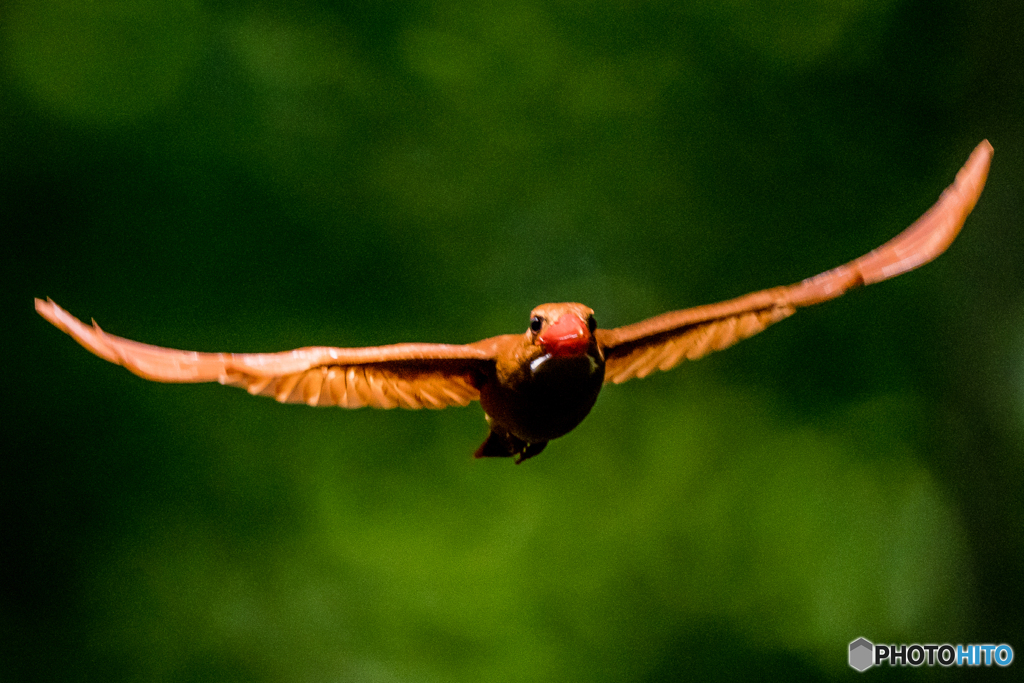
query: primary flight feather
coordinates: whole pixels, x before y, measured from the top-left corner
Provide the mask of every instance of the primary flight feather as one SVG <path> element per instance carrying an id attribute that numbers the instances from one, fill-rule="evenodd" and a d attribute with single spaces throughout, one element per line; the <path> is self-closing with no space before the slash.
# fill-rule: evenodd
<path id="1" fill-rule="evenodd" d="M 285 352 L 248 354 L 191 352 L 149 345 L 105 333 L 96 323 L 85 325 L 51 300 L 35 300 L 36 311 L 91 352 L 146 379 L 164 382 L 218 382 L 286 402 L 323 406 L 393 408 L 440 408 L 482 401 L 490 431 L 475 457 L 514 457 L 518 463 L 541 452 L 548 441 L 568 433 L 588 415 L 604 383 L 622 383 L 728 347 L 794 314 L 796 309 L 834 299 L 850 289 L 892 278 L 933 260 L 952 243 L 982 192 L 994 150 L 986 139 L 976 147 L 954 181 L 928 211 L 895 238 L 858 259 L 795 284 L 760 291 L 720 303 L 671 312 L 616 329 L 597 329 L 592 309 L 578 303 L 544 304 L 533 309 L 526 334 L 503 335 L 464 345 L 413 343 L 361 348 L 307 347 Z"/>

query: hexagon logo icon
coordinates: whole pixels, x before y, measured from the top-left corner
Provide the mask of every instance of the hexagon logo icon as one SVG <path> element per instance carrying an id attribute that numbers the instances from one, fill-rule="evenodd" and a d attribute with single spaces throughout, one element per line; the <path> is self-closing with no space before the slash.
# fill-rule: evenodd
<path id="1" fill-rule="evenodd" d="M 849 665 L 861 673 L 873 665 L 873 644 L 865 638 L 861 637 L 849 644 Z"/>

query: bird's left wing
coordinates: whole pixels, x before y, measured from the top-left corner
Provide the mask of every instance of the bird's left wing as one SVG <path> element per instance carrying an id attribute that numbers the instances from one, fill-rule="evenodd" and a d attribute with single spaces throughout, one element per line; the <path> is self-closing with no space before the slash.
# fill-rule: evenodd
<path id="1" fill-rule="evenodd" d="M 852 288 L 889 279 L 927 263 L 945 251 L 956 237 L 983 190 L 993 152 L 992 147 L 986 139 L 976 147 L 954 181 L 931 208 L 914 223 L 890 241 L 860 258 L 796 284 L 759 291 L 729 301 L 666 313 L 634 324 L 609 330 L 596 330 L 595 335 L 604 352 L 606 360 L 605 382 L 621 383 L 635 377 L 644 377 L 655 370 L 668 370 L 684 360 L 694 360 L 737 343 L 792 315 L 796 309 L 834 299 Z"/>
<path id="2" fill-rule="evenodd" d="M 466 405 L 479 398 L 479 388 L 493 365 L 494 344 L 488 339 L 471 345 L 407 344 L 359 348 L 310 347 L 277 353 L 203 353 L 173 349 L 145 344 L 106 333 L 95 324 L 86 325 L 51 300 L 35 299 L 37 312 L 97 356 L 126 368 L 140 377 L 154 381 L 188 383 L 217 381 L 221 384 L 245 388 L 250 394 L 269 396 L 280 402 L 303 403 L 313 406 L 396 408 L 440 408 Z"/>

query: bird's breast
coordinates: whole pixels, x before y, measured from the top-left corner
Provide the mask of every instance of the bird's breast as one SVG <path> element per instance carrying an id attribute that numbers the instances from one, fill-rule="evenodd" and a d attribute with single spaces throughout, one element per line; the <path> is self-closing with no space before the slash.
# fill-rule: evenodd
<path id="1" fill-rule="evenodd" d="M 525 364 L 516 372 L 505 378 L 490 382 L 481 389 L 481 402 L 489 417 L 526 442 L 546 441 L 563 435 L 570 431 L 584 419 L 596 401 L 604 379 L 604 360 L 588 353 L 572 357 L 556 357 L 549 354 L 542 354 Z"/>

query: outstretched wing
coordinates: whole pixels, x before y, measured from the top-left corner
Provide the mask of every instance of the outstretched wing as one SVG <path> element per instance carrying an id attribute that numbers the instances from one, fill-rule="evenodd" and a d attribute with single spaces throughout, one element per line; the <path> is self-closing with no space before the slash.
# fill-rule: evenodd
<path id="1" fill-rule="evenodd" d="M 634 324 L 609 330 L 597 330 L 595 334 L 604 351 L 606 360 L 605 382 L 621 383 L 635 377 L 644 377 L 655 370 L 668 370 L 684 360 L 696 360 L 711 352 L 726 348 L 761 331 L 795 313 L 796 309 L 836 298 L 852 288 L 886 280 L 923 265 L 943 253 L 956 237 L 982 192 L 993 152 L 992 147 L 986 139 L 977 146 L 955 179 L 932 207 L 913 224 L 893 239 L 860 258 L 796 284 L 755 292 L 729 301 L 666 313 Z"/>
<path id="2" fill-rule="evenodd" d="M 281 402 L 303 403 L 313 406 L 396 408 L 440 408 L 457 405 L 464 406 L 479 398 L 479 388 L 493 365 L 493 345 L 484 340 L 473 345 L 409 344 L 359 348 L 308 347 L 279 353 L 256 354 L 202 353 L 153 346 L 111 335 L 101 330 L 98 325 L 87 326 L 51 300 L 35 299 L 35 307 L 38 313 L 99 357 L 122 366 L 143 378 L 156 381 L 189 383 L 215 381 L 225 385 L 244 387 L 250 394 L 270 396 Z"/>

